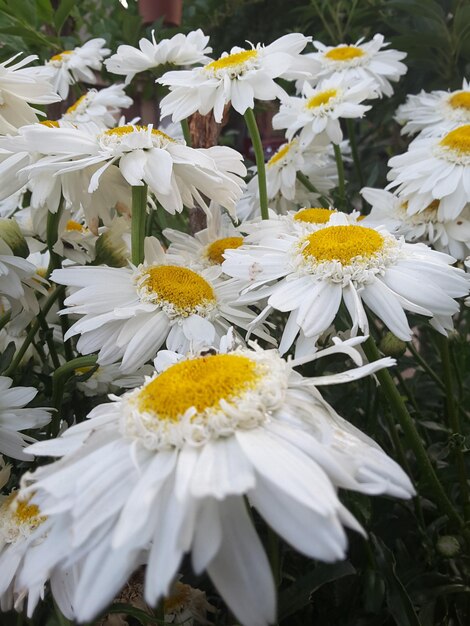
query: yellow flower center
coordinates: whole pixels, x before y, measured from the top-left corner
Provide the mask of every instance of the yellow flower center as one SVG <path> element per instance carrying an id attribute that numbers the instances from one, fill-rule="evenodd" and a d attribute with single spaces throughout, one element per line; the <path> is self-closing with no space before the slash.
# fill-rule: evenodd
<path id="1" fill-rule="evenodd" d="M 327 223 L 332 215 L 337 212 L 334 210 L 322 208 L 304 208 L 297 212 L 294 216 L 294 220 L 308 223 L 319 224 Z"/>
<path id="2" fill-rule="evenodd" d="M 52 128 L 58 128 L 59 126 L 59 122 L 54 120 L 44 120 L 39 123 L 47 127 Z"/>
<path id="3" fill-rule="evenodd" d="M 136 132 L 148 131 L 148 126 L 144 125 L 126 125 L 106 130 L 103 134 L 107 136 L 115 136 L 120 137 Z M 171 142 L 175 142 L 176 141 L 165 133 L 157 129 L 152 129 L 151 134 L 159 137 Z"/>
<path id="4" fill-rule="evenodd" d="M 347 61 L 364 56 L 364 51 L 360 48 L 356 46 L 352 45 L 345 45 L 336 47 L 326 52 L 324 56 L 330 60 L 343 62 Z"/>
<path id="5" fill-rule="evenodd" d="M 72 54 L 73 52 L 73 50 L 66 50 L 62 52 L 51 57 L 50 60 L 51 61 L 63 61 L 65 57 Z"/>
<path id="6" fill-rule="evenodd" d="M 322 262 L 327 261 L 338 261 L 345 266 L 357 257 L 371 257 L 381 250 L 384 242 L 383 236 L 373 229 L 356 225 L 347 225 L 345 226 L 333 226 L 322 229 L 310 235 L 306 238 L 307 244 L 302 250 L 302 254 L 309 259 L 313 257 L 316 261 Z"/>
<path id="7" fill-rule="evenodd" d="M 67 109 L 66 114 L 71 114 L 76 111 L 76 110 L 85 99 L 87 98 L 88 94 L 85 94 L 78 98 L 76 102 Z"/>
<path id="8" fill-rule="evenodd" d="M 205 255 L 212 264 L 222 264 L 224 260 L 223 253 L 228 249 L 237 249 L 242 245 L 243 241 L 243 237 L 227 237 L 216 240 L 207 247 Z"/>
<path id="9" fill-rule="evenodd" d="M 31 495 L 23 501 L 19 499 L 17 491 L 13 491 L 4 501 L 2 504 L 1 509 L 6 512 L 8 511 L 12 520 L 16 525 L 27 524 L 32 528 L 39 526 L 46 518 L 45 516 L 41 516 L 39 507 L 35 504 L 30 504 L 30 501 L 33 496 Z"/>
<path id="10" fill-rule="evenodd" d="M 274 165 L 284 158 L 288 153 L 296 141 L 292 141 L 287 143 L 280 147 L 276 153 L 271 157 L 267 163 L 267 167 L 270 167 Z"/>
<path id="11" fill-rule="evenodd" d="M 68 220 L 66 224 L 66 231 L 77 231 L 82 232 L 85 230 L 84 226 L 79 223 L 79 222 L 72 220 Z"/>
<path id="12" fill-rule="evenodd" d="M 193 595 L 193 590 L 190 585 L 184 584 L 177 581 L 173 588 L 170 596 L 164 599 L 164 609 L 165 613 L 174 613 L 182 611 L 185 608 L 189 608 Z"/>
<path id="13" fill-rule="evenodd" d="M 470 123 L 459 127 L 452 131 L 446 134 L 440 142 L 440 145 L 445 148 L 449 148 L 460 155 L 470 155 Z"/>
<path id="14" fill-rule="evenodd" d="M 145 277 L 144 285 L 148 293 L 155 295 L 158 301 L 162 300 L 173 305 L 179 310 L 183 312 L 192 313 L 196 307 L 206 305 L 211 303 L 215 303 L 216 299 L 214 291 L 211 285 L 203 278 L 195 272 L 189 269 L 183 267 L 167 265 L 168 266 L 152 266 L 145 271 Z"/>
<path id="15" fill-rule="evenodd" d="M 215 410 L 219 409 L 221 401 L 232 402 L 245 392 L 255 387 L 260 377 L 259 370 L 255 362 L 245 356 L 234 354 L 220 354 L 204 356 L 172 365 L 144 387 L 138 395 L 138 408 L 143 412 L 149 413 L 160 419 L 165 420 L 177 421 L 189 409 L 194 407 L 199 414 L 207 410 Z"/>
<path id="16" fill-rule="evenodd" d="M 306 106 L 307 109 L 311 109 L 319 107 L 319 106 L 327 104 L 330 100 L 337 96 L 337 89 L 328 89 L 317 94 L 308 99 Z"/>
<path id="17" fill-rule="evenodd" d="M 452 108 L 459 108 L 463 109 L 470 110 L 470 92 L 463 91 L 455 94 L 451 96 L 448 102 Z"/>
<path id="18" fill-rule="evenodd" d="M 247 62 L 254 59 L 258 56 L 258 52 L 255 50 L 244 50 L 239 52 L 220 57 L 219 59 L 204 66 L 204 69 L 215 74 L 218 70 L 226 70 L 239 71 L 243 70 Z"/>

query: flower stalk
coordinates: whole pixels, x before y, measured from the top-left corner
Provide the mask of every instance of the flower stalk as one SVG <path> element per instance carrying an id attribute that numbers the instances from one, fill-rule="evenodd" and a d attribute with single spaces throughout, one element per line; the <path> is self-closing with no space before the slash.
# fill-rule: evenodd
<path id="1" fill-rule="evenodd" d="M 333 144 L 335 158 L 338 176 L 339 205 L 339 209 L 343 211 L 345 210 L 345 183 L 344 166 L 342 158 L 340 146 L 337 144 Z"/>
<path id="2" fill-rule="evenodd" d="M 442 513 L 448 517 L 450 522 L 459 528 L 465 536 L 466 541 L 470 543 L 470 533 L 465 527 L 464 521 L 456 510 L 446 493 L 431 463 L 415 425 L 395 384 L 390 373 L 386 368 L 376 372 L 380 385 L 390 404 L 394 415 L 403 430 L 407 442 L 415 456 L 423 479 L 432 489 L 436 502 Z M 375 361 L 381 358 L 375 340 L 370 336 L 362 345 L 369 362 Z"/>
<path id="3" fill-rule="evenodd" d="M 245 122 L 251 139 L 254 151 L 257 168 L 261 215 L 262 219 L 269 219 L 268 208 L 268 201 L 264 152 L 259 131 L 254 114 L 253 109 L 248 108 L 244 115 Z"/>

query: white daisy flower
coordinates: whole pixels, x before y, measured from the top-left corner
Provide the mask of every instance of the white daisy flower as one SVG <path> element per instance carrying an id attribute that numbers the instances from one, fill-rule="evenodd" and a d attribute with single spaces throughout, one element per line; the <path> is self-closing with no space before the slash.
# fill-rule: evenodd
<path id="1" fill-rule="evenodd" d="M 128 45 L 120 45 L 116 53 L 104 62 L 107 70 L 111 73 L 125 76 L 125 85 L 129 84 L 137 73 L 169 64 L 183 66 L 209 62 L 211 60 L 206 55 L 212 53 L 212 48 L 208 46 L 209 36 L 205 36 L 201 28 L 186 34 L 178 33 L 169 39 L 164 39 L 157 43 L 155 39 L 155 31 L 152 29 L 152 42 L 143 37 L 139 42 L 139 49 Z"/>
<path id="2" fill-rule="evenodd" d="M 300 332 L 296 346 L 297 356 L 314 350 L 318 338 L 334 321 L 343 300 L 351 319 L 353 335 L 359 330 L 368 335 L 368 323 L 364 303 L 400 340 L 409 341 L 413 336 L 404 311 L 430 316 L 441 333 L 453 327 L 451 316 L 459 310 L 459 305 L 454 299 L 468 294 L 470 282 L 463 271 L 451 266 L 455 259 L 421 244 L 410 244 L 397 239 L 382 228 L 372 228 L 350 223 L 350 217 L 337 212 L 324 227 L 306 235 L 286 235 L 264 239 L 257 245 L 246 245 L 236 250 L 227 250 L 223 269 L 227 275 L 251 282 L 253 300 L 257 298 L 256 290 L 261 288 L 262 297 L 268 297 L 267 306 L 258 319 L 264 319 L 273 310 L 290 313 L 280 345 L 281 354 L 287 352 Z"/>
<path id="3" fill-rule="evenodd" d="M 346 81 L 342 75 L 338 74 L 322 81 L 314 88 L 305 82 L 302 89 L 302 97 L 286 97 L 282 99 L 279 112 L 273 117 L 273 129 L 287 129 L 286 134 L 287 139 L 291 140 L 300 129 L 299 141 L 305 145 L 310 144 L 316 136 L 325 133 L 329 140 L 336 144 L 340 143 L 343 138 L 340 122 L 340 118 L 360 118 L 372 107 L 360 103 L 371 96 L 371 82 L 362 81 L 355 83 Z"/>
<path id="4" fill-rule="evenodd" d="M 239 248 L 243 243 L 243 235 L 239 227 L 235 227 L 227 214 L 222 213 L 220 207 L 211 202 L 207 216 L 207 228 L 197 232 L 193 236 L 177 230 L 167 228 L 162 233 L 169 242 L 168 254 L 175 254 L 180 257 L 186 259 L 189 264 L 203 268 L 222 264 L 225 250 Z"/>
<path id="5" fill-rule="evenodd" d="M 320 197 L 328 194 L 337 184 L 337 171 L 335 162 L 330 152 L 330 144 L 326 144 L 323 138 L 318 138 L 306 147 L 296 139 L 281 145 L 266 163 L 266 176 L 269 205 L 277 213 L 283 214 L 300 206 L 306 206 L 320 201 Z M 246 192 L 237 206 L 237 217 L 242 220 L 259 216 L 260 212 L 258 178 L 256 173 L 248 183 Z M 317 192 L 313 192 L 306 188 L 304 184 L 297 179 L 298 171 L 306 176 Z M 251 169 L 256 172 L 256 167 Z"/>
<path id="6" fill-rule="evenodd" d="M 24 130 L 25 138 L 32 151 L 44 150 L 45 143 L 49 157 L 31 166 L 29 171 L 34 172 L 66 174 L 82 171 L 84 179 L 90 171 L 87 184 L 82 186 L 82 191 L 88 187 L 89 194 L 97 190 L 103 173 L 115 163 L 123 177 L 129 185 L 136 186 L 147 184 L 165 210 L 173 214 L 182 211 L 184 206 L 191 208 L 197 203 L 201 206 L 207 206 L 201 194 L 221 204 L 229 210 L 233 210 L 236 202 L 241 195 L 245 183 L 240 177 L 246 175 L 246 169 L 242 161 L 242 155 L 228 147 L 216 146 L 206 149 L 194 149 L 173 140 L 170 136 L 152 127 L 129 124 L 96 133 L 76 128 L 57 128 L 52 130 L 39 125 L 31 126 Z M 89 167 L 95 168 L 92 176 Z"/>
<path id="7" fill-rule="evenodd" d="M 408 201 L 385 190 L 364 187 L 360 193 L 372 207 L 371 213 L 364 218 L 363 225 L 384 226 L 391 232 L 398 236 L 402 236 L 408 241 L 412 242 L 421 241 L 430 245 L 438 250 L 449 254 L 458 260 L 462 260 L 470 254 L 470 204 L 466 205 L 461 214 L 455 220 L 443 221 L 438 219 L 439 200 L 435 200 L 423 211 L 409 216 L 408 209 Z"/>
<path id="8" fill-rule="evenodd" d="M 59 438 L 32 446 L 30 453 L 63 458 L 24 477 L 25 495 L 31 494 L 56 531 L 47 566 L 38 561 L 36 578 L 57 562 L 84 559 L 72 600 L 78 622 L 90 621 L 110 602 L 139 563 L 146 561 L 145 601 L 151 606 L 168 594 L 184 554 L 190 552 L 195 573 L 205 570 L 240 623 L 266 625 L 275 621 L 275 589 L 269 563 L 245 505 L 253 505 L 268 524 L 294 548 L 310 557 L 332 562 L 344 558 L 348 542 L 342 525 L 361 531 L 359 524 L 338 499 L 338 487 L 373 495 L 385 493 L 407 499 L 415 492 L 405 473 L 378 445 L 335 413 L 318 392 L 315 385 L 354 380 L 394 362 L 388 359 L 337 375 L 305 379 L 274 351 L 256 349 L 239 348 L 231 353 L 189 357 L 173 354 L 164 355 L 165 369 L 134 390 L 95 408 L 84 423 L 71 427 Z M 359 356 L 351 342 L 332 347 L 325 353 L 346 352 L 358 362 Z"/>
<path id="9" fill-rule="evenodd" d="M 15 609 L 21 613 L 27 593 L 27 616 L 31 617 L 40 598 L 44 598 L 44 584 L 49 578 L 55 599 L 63 615 L 70 619 L 74 618 L 71 603 L 73 587 L 75 580 L 75 571 L 64 569 L 59 565 L 29 584 L 27 590 L 19 581 L 19 574 L 23 568 L 32 567 L 36 558 L 42 558 L 45 544 L 50 551 L 50 544 L 45 543 L 50 524 L 37 505 L 32 503 L 29 497 L 23 498 L 18 491 L 13 491 L 7 496 L 0 496 L 0 567 L 2 574 L 0 581 L 0 610 L 5 611 Z"/>
<path id="10" fill-rule="evenodd" d="M 447 91 L 439 90 L 428 93 L 423 90 L 417 95 L 408 95 L 406 102 L 398 107 L 394 118 L 403 126 L 401 133 L 405 135 L 412 135 L 420 132 L 420 137 L 440 136 L 444 133 L 464 124 L 470 124 L 470 83 L 464 78 L 461 90 Z"/>
<path id="11" fill-rule="evenodd" d="M 20 53 L 0 64 L 0 134 L 15 133 L 18 128 L 27 124 L 31 124 L 37 121 L 36 113 L 42 114 L 41 112 L 31 107 L 29 103 L 34 104 L 49 104 L 61 99 L 53 89 L 47 76 L 41 67 L 24 67 L 39 57 L 31 55 L 14 63 L 12 62 L 22 54 Z"/>
<path id="12" fill-rule="evenodd" d="M 52 81 L 54 88 L 62 99 L 66 99 L 69 92 L 70 85 L 81 81 L 92 84 L 96 82 L 95 71 L 100 71 L 104 57 L 108 56 L 111 51 L 103 47 L 106 43 L 104 39 L 100 38 L 90 40 L 83 45 L 75 47 L 73 50 L 66 50 L 51 57 L 46 63 L 45 66 L 53 71 Z"/>
<path id="13" fill-rule="evenodd" d="M 217 60 L 211 61 L 204 66 L 187 71 L 175 71 L 164 74 L 157 82 L 170 87 L 170 92 L 160 103 L 162 116 L 172 115 L 173 121 L 180 121 L 197 111 L 203 115 L 213 111 L 216 122 L 221 122 L 225 105 L 230 103 L 237 112 L 244 114 L 247 109 L 254 107 L 254 100 L 272 100 L 285 94 L 284 90 L 274 82 L 275 78 L 309 77 L 309 61 L 305 56 L 301 58 L 300 53 L 311 39 L 299 33 L 292 33 L 279 38 L 268 46 L 258 45 L 247 50 L 239 47 L 233 47 L 230 53 L 225 53 Z M 314 63 L 310 62 L 311 67 L 315 67 Z"/>
<path id="14" fill-rule="evenodd" d="M 19 431 L 39 428 L 49 423 L 51 419 L 50 413 L 46 410 L 41 408 L 24 408 L 37 394 L 37 390 L 32 387 L 16 387 L 10 388 L 12 384 L 12 378 L 0 376 L 0 453 L 12 458 L 24 460 L 30 460 L 23 452 L 24 447 L 36 440 L 31 437 Z"/>
<path id="15" fill-rule="evenodd" d="M 318 52 L 307 55 L 321 65 L 315 76 L 316 81 L 339 74 L 355 83 L 360 82 L 370 83 L 372 78 L 373 89 L 369 97 L 380 95 L 391 96 L 393 92 L 392 82 L 396 82 L 407 72 L 407 67 L 401 61 L 407 56 L 405 52 L 394 50 L 383 50 L 389 45 L 381 34 L 375 34 L 372 40 L 365 42 L 362 38 L 353 45 L 341 44 L 337 46 L 326 46 L 320 42 L 314 40 L 313 45 L 317 48 Z"/>
<path id="16" fill-rule="evenodd" d="M 110 223 L 112 218 L 112 210 L 118 203 L 131 207 L 131 190 L 116 166 L 112 165 L 103 172 L 98 174 L 102 179 L 102 185 L 91 193 L 87 190 L 91 178 L 100 168 L 99 164 L 65 173 L 57 174 L 56 157 L 52 150 L 56 143 L 52 139 L 55 131 L 78 132 L 89 138 L 95 136 L 97 132 L 105 132 L 95 126 L 96 132 L 91 134 L 91 129 L 82 127 L 80 131 L 66 122 L 47 121 L 39 124 L 22 127 L 18 135 L 11 137 L 0 137 L 0 175 L 5 183 L 0 190 L 0 200 L 20 191 L 27 190 L 31 191 L 30 204 L 33 211 L 42 211 L 41 220 L 46 219 L 47 211 L 56 213 L 63 197 L 67 208 L 74 210 L 82 208 L 89 228 L 97 232 L 99 218 L 106 224 Z M 30 141 L 30 131 L 33 135 Z M 37 139 L 36 132 L 40 135 Z"/>
<path id="17" fill-rule="evenodd" d="M 145 260 L 143 265 L 128 268 L 90 267 L 77 267 L 53 271 L 52 278 L 55 282 L 77 288 L 65 301 L 66 313 L 83 315 L 81 319 L 73 324 L 64 339 L 79 334 L 77 349 L 85 355 L 99 350 L 98 364 L 106 365 L 122 359 L 121 372 L 133 372 L 156 354 L 165 341 L 169 349 L 185 352 L 192 346 L 211 345 L 219 341 L 232 324 L 245 329 L 256 316 L 248 307 L 235 304 L 242 286 L 236 281 L 225 281 L 220 278 L 222 271 L 220 266 L 213 266 L 200 272 L 185 267 L 183 259 L 165 254 L 156 238 L 147 238 L 145 242 Z M 260 337 L 273 341 L 261 328 Z"/>
<path id="18" fill-rule="evenodd" d="M 392 181 L 387 188 L 395 188 L 395 193 L 405 198 L 408 202 L 407 212 L 412 215 L 424 210 L 435 200 L 440 200 L 437 216 L 439 220 L 452 220 L 458 217 L 470 199 L 470 123 L 459 127 L 441 137 L 419 138 L 411 143 L 406 153 L 391 158 L 388 163 L 391 168 L 387 178 Z"/>
<path id="19" fill-rule="evenodd" d="M 125 94 L 123 85 L 119 84 L 115 84 L 97 91 L 96 89 L 90 89 L 68 108 L 62 119 L 74 124 L 78 124 L 92 122 L 105 128 L 111 128 L 115 126 L 120 114 L 121 109 L 126 109 L 132 105 L 133 101 L 130 97 Z"/>
<path id="20" fill-rule="evenodd" d="M 22 257 L 15 256 L 9 246 L 0 237 L 0 295 L 6 297 L 11 307 L 13 317 L 24 310 L 36 314 L 39 312 L 39 306 L 34 292 L 38 290 L 44 293 L 44 287 L 45 281 L 37 275 L 35 266 Z"/>
<path id="21" fill-rule="evenodd" d="M 78 264 L 84 264 L 89 263 L 95 259 L 95 245 L 98 237 L 85 226 L 84 219 L 74 215 L 68 210 L 64 210 L 60 218 L 58 226 L 58 238 L 53 247 L 53 251 L 63 258 L 68 259 Z"/>
<path id="22" fill-rule="evenodd" d="M 102 366 L 94 367 L 76 368 L 75 374 L 81 376 L 88 376 L 83 380 L 77 380 L 77 387 L 85 396 L 90 397 L 112 393 L 116 393 L 123 389 L 133 388 L 143 384 L 145 377 L 153 374 L 153 368 L 149 365 L 144 366 L 132 374 L 124 375 L 117 364 L 111 364 Z"/>

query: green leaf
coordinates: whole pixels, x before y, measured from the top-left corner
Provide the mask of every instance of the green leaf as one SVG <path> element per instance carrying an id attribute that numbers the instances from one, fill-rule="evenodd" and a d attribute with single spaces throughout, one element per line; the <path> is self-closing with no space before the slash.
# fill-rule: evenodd
<path id="1" fill-rule="evenodd" d="M 14 342 L 10 342 L 6 348 L 3 352 L 0 357 L 0 373 L 4 372 L 10 364 L 16 351 L 16 347 Z"/>
<path id="2" fill-rule="evenodd" d="M 279 599 L 279 619 L 280 621 L 288 617 L 304 607 L 310 602 L 312 594 L 318 589 L 324 585 L 343 577 L 355 574 L 356 570 L 349 561 L 344 561 L 332 564 L 318 564 L 315 568 L 305 575 L 299 578 L 296 582 L 281 593 Z"/>
<path id="3" fill-rule="evenodd" d="M 76 4 L 75 0 L 62 0 L 55 14 L 54 19 L 54 24 L 58 35 L 59 35 L 66 21 Z"/>
<path id="4" fill-rule="evenodd" d="M 19 2 L 16 0 L 8 0 L 8 8 L 11 15 L 24 22 L 30 26 L 35 27 L 37 24 L 37 9 L 35 0 L 22 0 Z"/>
<path id="5" fill-rule="evenodd" d="M 39 18 L 42 23 L 51 24 L 53 23 L 54 14 L 54 10 L 51 4 L 51 0 L 36 0 L 36 4 Z"/>
<path id="6" fill-rule="evenodd" d="M 382 541 L 375 536 L 371 534 L 370 539 L 375 551 L 377 566 L 385 582 L 386 590 L 386 601 L 388 610 L 398 626 L 421 626 L 420 622 L 415 611 L 411 600 L 404 586 L 398 576 L 396 570 L 396 562 L 393 554 Z"/>

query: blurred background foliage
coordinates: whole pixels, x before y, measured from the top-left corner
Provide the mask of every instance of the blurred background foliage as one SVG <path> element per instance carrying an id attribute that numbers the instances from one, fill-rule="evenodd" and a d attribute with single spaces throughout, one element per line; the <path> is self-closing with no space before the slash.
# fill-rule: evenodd
<path id="1" fill-rule="evenodd" d="M 387 158 L 407 149 L 393 116 L 396 107 L 405 100 L 406 94 L 426 90 L 459 88 L 464 77 L 470 77 L 470 0 L 457 0 L 185 0 L 181 28 L 167 27 L 161 21 L 143 26 L 136 2 L 129 0 L 128 11 L 115 0 L 0 0 L 0 62 L 20 52 L 37 54 L 42 61 L 61 50 L 72 48 L 93 37 L 103 37 L 113 52 L 123 42 L 134 46 L 154 28 L 159 39 L 200 27 L 210 36 L 215 55 L 247 41 L 269 43 L 286 32 L 299 31 L 330 45 L 353 42 L 381 32 L 394 48 L 407 52 L 408 73 L 395 88 L 394 97 L 377 102 L 364 119 L 354 122 L 367 185 L 380 186 L 385 183 Z M 315 624 L 327 626 L 467 626 L 470 622 L 470 558 L 463 539 L 436 512 L 427 485 L 420 483 L 412 455 L 404 451 L 401 431 L 390 424 L 390 409 L 372 379 L 324 391 L 325 396 L 343 416 L 362 428 L 407 469 L 415 481 L 419 495 L 412 503 L 345 493 L 340 496 L 369 532 L 369 542 L 352 533 L 349 561 L 333 564 L 312 563 L 283 545 L 281 550 L 283 577 L 280 595 L 280 623 L 284 626 Z M 470 423 L 466 408 L 470 405 L 470 360 L 468 348 L 469 323 L 461 316 L 450 349 L 455 375 L 453 390 L 443 386 L 440 350 L 435 334 L 429 327 L 419 329 L 417 345 L 423 362 L 417 368 L 416 357 L 409 352 L 399 355 L 394 375 L 418 425 L 425 445 L 452 499 L 456 504 L 459 497 L 453 457 L 458 446 L 466 453 L 470 448 Z M 448 426 L 446 399 L 452 393 L 461 408 L 465 437 L 456 440 Z M 30 625 L 60 626 L 45 604 Z M 156 97 L 153 82 L 146 77 L 129 86 L 131 96 L 145 82 L 149 100 Z M 350 171 L 348 192 L 357 205 L 359 183 Z M 74 395 L 65 395 L 64 412 L 76 410 Z M 17 616 L 12 614 L 0 617 L 1 626 L 17 625 Z M 211 602 L 218 603 L 206 578 L 196 583 L 208 591 Z M 225 611 L 217 615 L 217 624 L 232 624 Z M 121 82 L 120 77 L 106 74 L 106 81 Z"/>

